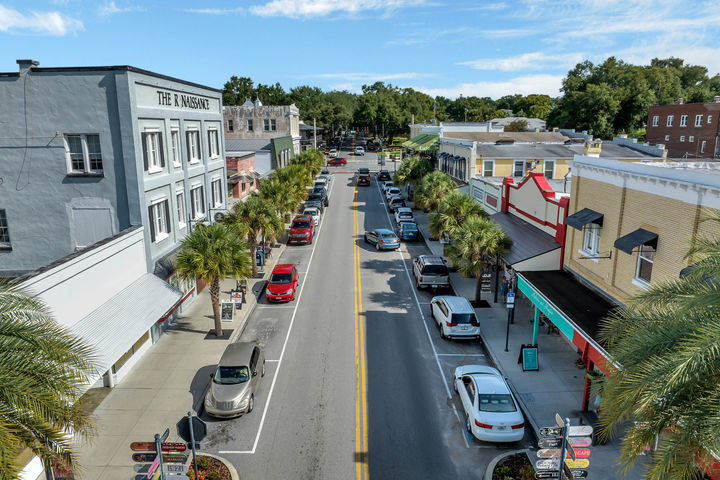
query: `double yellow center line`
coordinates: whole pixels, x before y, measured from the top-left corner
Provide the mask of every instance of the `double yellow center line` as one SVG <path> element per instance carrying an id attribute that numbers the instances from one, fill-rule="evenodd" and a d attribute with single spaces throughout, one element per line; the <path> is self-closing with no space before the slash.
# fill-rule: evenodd
<path id="1" fill-rule="evenodd" d="M 353 191 L 354 245 L 354 316 L 355 350 L 356 383 L 355 396 L 355 422 L 356 426 L 355 453 L 356 480 L 369 480 L 368 459 L 368 433 L 367 410 L 367 388 L 364 328 L 362 314 L 362 290 L 360 260 L 360 249 L 359 245 L 360 237 L 358 218 L 357 190 L 354 186 Z"/>

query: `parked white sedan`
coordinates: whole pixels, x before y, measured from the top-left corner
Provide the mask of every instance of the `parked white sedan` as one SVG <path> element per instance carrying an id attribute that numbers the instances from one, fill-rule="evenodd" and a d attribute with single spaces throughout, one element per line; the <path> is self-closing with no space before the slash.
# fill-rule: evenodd
<path id="1" fill-rule="evenodd" d="M 506 382 L 498 370 L 488 366 L 474 365 L 465 365 L 455 368 L 453 385 L 461 400 L 465 414 L 466 430 L 479 440 L 490 442 L 513 442 L 520 441 L 524 435 L 524 417 Z"/>
<path id="2" fill-rule="evenodd" d="M 302 213 L 305 215 L 311 215 L 315 226 L 318 226 L 320 219 L 320 211 L 318 208 L 314 207 L 305 207 Z"/>

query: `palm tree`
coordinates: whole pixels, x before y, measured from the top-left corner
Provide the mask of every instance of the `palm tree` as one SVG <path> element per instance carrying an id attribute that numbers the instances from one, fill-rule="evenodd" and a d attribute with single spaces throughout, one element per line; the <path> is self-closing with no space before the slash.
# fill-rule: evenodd
<path id="1" fill-rule="evenodd" d="M 252 271 L 247 245 L 229 228 L 225 225 L 216 223 L 208 226 L 200 226 L 182 240 L 180 251 L 175 260 L 176 271 L 181 279 L 187 280 L 204 279 L 210 286 L 210 295 L 213 309 L 215 332 L 219 338 L 223 335 L 220 313 L 220 281 L 229 276 L 236 278 L 246 278 Z"/>
<path id="2" fill-rule="evenodd" d="M 442 199 L 439 205 L 438 212 L 429 214 L 429 228 L 432 235 L 436 238 L 447 236 L 452 238 L 456 229 L 465 222 L 467 218 L 473 215 L 486 216 L 485 212 L 475 200 L 469 195 L 456 191 L 452 191 Z"/>
<path id="3" fill-rule="evenodd" d="M 296 183 L 300 185 L 304 188 L 311 183 L 312 179 L 311 173 L 305 166 L 298 164 L 292 164 L 276 170 L 271 173 L 268 178 L 280 181 L 282 183 L 292 184 Z"/>
<path id="4" fill-rule="evenodd" d="M 290 165 L 297 164 L 304 166 L 310 173 L 312 177 L 320 173 L 321 170 L 324 163 L 324 156 L 318 149 L 308 149 L 290 159 Z"/>
<path id="5" fill-rule="evenodd" d="M 456 185 L 450 176 L 442 172 L 438 171 L 434 171 L 424 176 L 414 196 L 416 206 L 433 212 L 437 212 L 440 202 L 444 197 L 455 189 Z"/>
<path id="6" fill-rule="evenodd" d="M 73 448 L 73 437 L 86 438 L 92 435 L 93 429 L 88 413 L 82 410 L 77 402 L 88 383 L 95 374 L 93 351 L 87 344 L 56 323 L 46 305 L 36 297 L 31 296 L 16 284 L 5 282 L 0 284 L 0 479 L 18 479 L 20 467 L 14 462 L 19 449 L 28 447 L 46 463 L 57 463 L 77 468 L 77 455 Z"/>
<path id="7" fill-rule="evenodd" d="M 685 277 L 654 282 L 649 290 L 635 297 L 624 307 L 609 317 L 602 326 L 601 337 L 613 361 L 620 367 L 601 379 L 602 411 L 600 418 L 601 431 L 605 436 L 614 434 L 630 420 L 638 423 L 628 431 L 623 439 L 620 462 L 629 469 L 646 447 L 659 438 L 658 449 L 651 458 L 646 479 L 684 479 L 699 478 L 696 463 L 707 464 L 711 459 L 709 451 L 720 452 L 720 316 L 717 311 L 720 298 L 720 237 L 699 237 L 685 256 L 693 262 L 692 272 Z M 720 224 L 720 214 L 705 220 Z"/>
<path id="8" fill-rule="evenodd" d="M 260 234 L 265 235 L 268 240 L 272 241 L 278 238 L 284 231 L 284 222 L 277 214 L 275 208 L 272 203 L 258 195 L 252 195 L 244 202 L 237 203 L 232 211 L 223 218 L 223 223 L 227 225 L 240 237 L 246 235 L 249 246 L 249 257 L 252 263 L 252 276 L 257 275 L 257 266 L 255 261 L 257 240 Z"/>
<path id="9" fill-rule="evenodd" d="M 513 242 L 496 223 L 489 219 L 481 216 L 474 215 L 467 218 L 454 232 L 453 242 L 448 248 L 448 256 L 464 277 L 476 277 L 475 303 L 479 303 L 481 299 L 481 280 L 486 260 L 502 254 Z"/>
<path id="10" fill-rule="evenodd" d="M 404 186 L 411 185 L 414 192 L 421 181 L 427 174 L 433 171 L 433 167 L 426 159 L 422 159 L 417 156 L 412 156 L 405 159 L 398 167 L 394 179 L 397 184 Z"/>
<path id="11" fill-rule="evenodd" d="M 289 183 L 281 182 L 275 179 L 266 179 L 261 182 L 259 189 L 259 195 L 273 204 L 281 217 L 286 213 L 296 211 L 306 196 L 306 188 L 298 182 Z"/>

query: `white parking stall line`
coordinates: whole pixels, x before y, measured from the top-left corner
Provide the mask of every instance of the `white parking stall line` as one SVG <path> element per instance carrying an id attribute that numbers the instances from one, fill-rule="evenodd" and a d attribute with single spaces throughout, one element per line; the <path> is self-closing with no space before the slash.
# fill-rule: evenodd
<path id="1" fill-rule="evenodd" d="M 265 359 L 265 362 L 275 363 L 280 362 L 280 359 Z"/>
<path id="2" fill-rule="evenodd" d="M 467 436 L 465 433 L 465 429 L 461 429 L 461 435 L 467 448 L 471 448 L 470 447 Z M 455 405 L 453 403 L 452 407 L 456 417 L 459 423 L 462 425 L 464 424 L 459 414 Z"/>
<path id="3" fill-rule="evenodd" d="M 486 355 L 484 354 L 466 354 L 460 353 L 454 354 L 456 353 L 451 354 L 447 354 L 439 353 L 438 356 L 459 357 L 483 357 Z"/>
<path id="4" fill-rule="evenodd" d="M 256 308 L 260 308 L 281 309 L 292 309 L 296 307 L 293 305 L 278 305 L 266 304 L 268 305 L 262 304 L 264 305 L 256 305 Z"/>
<path id="5" fill-rule="evenodd" d="M 290 337 L 300 302 L 304 291 L 305 281 L 303 281 L 300 286 L 295 303 L 287 334 L 282 347 L 279 359 L 277 361 L 278 365 L 273 377 L 265 406 L 261 419 L 258 431 L 255 438 L 252 449 L 248 451 L 221 451 L 218 453 L 245 453 L 254 454 L 257 448 L 272 397 L 276 383 L 281 367 L 288 341 Z M 312 264 L 316 247 L 318 242 L 313 242 L 313 246 L 308 264 L 308 270 Z M 318 237 L 322 229 L 324 222 L 324 216 L 320 222 L 318 230 Z M 331 184 L 328 193 L 328 198 L 331 194 L 333 185 Z"/>

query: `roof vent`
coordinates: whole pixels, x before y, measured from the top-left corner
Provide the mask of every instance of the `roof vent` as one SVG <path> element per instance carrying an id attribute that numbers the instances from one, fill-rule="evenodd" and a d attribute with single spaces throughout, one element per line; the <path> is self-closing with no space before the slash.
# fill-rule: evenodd
<path id="1" fill-rule="evenodd" d="M 681 97 L 676 100 L 676 104 L 679 104 L 680 105 L 684 103 L 684 99 Z"/>
<path id="2" fill-rule="evenodd" d="M 27 71 L 39 65 L 39 62 L 31 59 L 18 59 L 16 61 L 19 66 L 19 72 L 22 73 L 27 73 Z"/>
<path id="3" fill-rule="evenodd" d="M 499 139 L 494 143 L 497 145 L 511 145 L 515 143 L 515 139 L 511 139 L 507 138 L 509 139 Z"/>
<path id="4" fill-rule="evenodd" d="M 720 103 L 720 95 L 716 95 L 718 96 L 714 96 L 713 101 L 715 103 Z"/>

